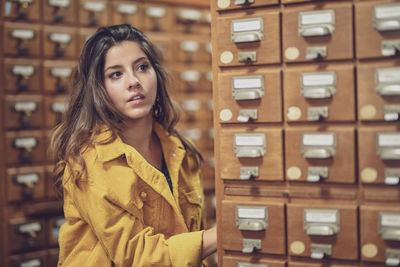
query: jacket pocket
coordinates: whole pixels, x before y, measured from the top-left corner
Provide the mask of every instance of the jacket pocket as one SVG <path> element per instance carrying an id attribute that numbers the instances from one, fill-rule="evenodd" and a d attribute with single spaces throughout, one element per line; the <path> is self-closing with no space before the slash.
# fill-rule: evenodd
<path id="1" fill-rule="evenodd" d="M 184 191 L 180 192 L 180 202 L 182 213 L 185 219 L 186 224 L 190 232 L 200 230 L 202 215 L 202 206 L 203 198 L 202 194 L 197 191 L 199 190 L 193 190 L 189 191 Z"/>
<path id="2" fill-rule="evenodd" d="M 140 181 L 137 185 L 135 195 L 137 202 L 141 203 L 141 209 L 143 217 L 143 222 L 145 226 L 149 226 L 153 228 L 155 233 L 159 233 L 160 221 L 160 215 L 162 212 L 162 203 L 163 199 L 162 196 L 144 182 Z"/>

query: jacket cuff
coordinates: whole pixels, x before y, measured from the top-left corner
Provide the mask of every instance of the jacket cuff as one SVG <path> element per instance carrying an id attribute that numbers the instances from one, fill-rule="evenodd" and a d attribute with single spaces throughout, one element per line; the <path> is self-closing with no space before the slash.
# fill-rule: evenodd
<path id="1" fill-rule="evenodd" d="M 185 266 L 189 266 L 198 267 L 201 261 L 202 243 L 202 237 L 204 231 L 199 231 L 179 234 L 173 236 L 168 239 L 168 243 L 170 258 L 171 258 L 172 266 L 178 266 L 176 267 Z"/>

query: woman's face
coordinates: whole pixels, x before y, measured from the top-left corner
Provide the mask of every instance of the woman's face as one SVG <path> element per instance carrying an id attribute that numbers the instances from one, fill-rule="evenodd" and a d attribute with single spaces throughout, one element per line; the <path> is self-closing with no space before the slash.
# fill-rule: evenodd
<path id="1" fill-rule="evenodd" d="M 145 53 L 141 49 L 137 43 L 132 41 L 124 41 L 110 48 L 106 54 L 105 61 L 104 74 L 105 88 L 107 93 L 115 107 L 125 116 L 127 120 L 150 119 L 152 115 L 152 108 L 157 95 L 157 78 L 156 73 Z"/>

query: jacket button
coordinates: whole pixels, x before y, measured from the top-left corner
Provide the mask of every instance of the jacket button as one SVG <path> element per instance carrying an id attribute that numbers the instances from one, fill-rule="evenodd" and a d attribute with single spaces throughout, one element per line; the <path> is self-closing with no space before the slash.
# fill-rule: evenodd
<path id="1" fill-rule="evenodd" d="M 147 193 L 146 192 L 142 192 L 141 191 L 140 196 L 142 199 L 146 199 L 147 197 Z"/>

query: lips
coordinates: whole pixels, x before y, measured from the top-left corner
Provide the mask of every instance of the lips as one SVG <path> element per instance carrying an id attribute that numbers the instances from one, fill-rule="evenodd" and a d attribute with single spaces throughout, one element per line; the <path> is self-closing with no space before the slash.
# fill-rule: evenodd
<path id="1" fill-rule="evenodd" d="M 144 96 L 141 94 L 135 94 L 135 95 L 130 98 L 129 98 L 128 102 L 136 101 L 144 99 Z"/>

